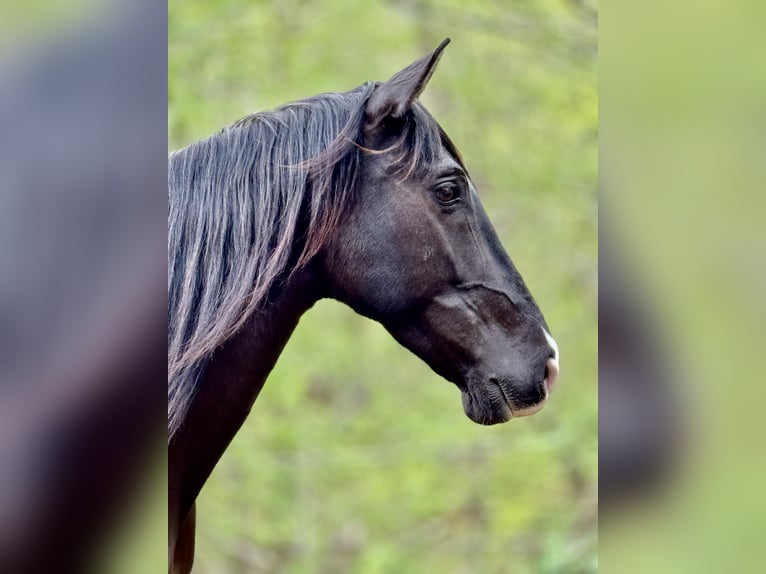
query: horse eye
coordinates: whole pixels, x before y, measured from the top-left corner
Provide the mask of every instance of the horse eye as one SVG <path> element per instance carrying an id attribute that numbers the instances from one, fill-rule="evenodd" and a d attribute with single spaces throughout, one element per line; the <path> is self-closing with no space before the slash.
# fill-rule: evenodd
<path id="1" fill-rule="evenodd" d="M 441 185 L 435 189 L 435 194 L 436 198 L 440 203 L 445 204 L 450 204 L 455 202 L 458 198 L 458 191 L 456 185 L 452 183 Z"/>

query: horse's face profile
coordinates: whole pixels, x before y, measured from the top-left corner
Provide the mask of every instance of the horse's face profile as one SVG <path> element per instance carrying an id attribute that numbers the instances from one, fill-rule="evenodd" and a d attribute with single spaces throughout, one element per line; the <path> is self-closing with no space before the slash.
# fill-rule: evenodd
<path id="1" fill-rule="evenodd" d="M 427 362 L 435 371 L 461 388 L 465 414 L 477 423 L 494 424 L 537 412 L 544 404 L 558 373 L 558 350 L 541 313 L 521 277 L 500 242 L 482 206 L 471 179 L 453 144 L 420 103 L 415 101 L 431 75 L 445 43 L 435 51 L 376 87 L 366 104 L 363 134 L 364 147 L 353 204 L 327 243 L 320 257 L 322 271 L 332 296 L 350 305 L 353 309 L 382 323 L 399 342 Z"/>

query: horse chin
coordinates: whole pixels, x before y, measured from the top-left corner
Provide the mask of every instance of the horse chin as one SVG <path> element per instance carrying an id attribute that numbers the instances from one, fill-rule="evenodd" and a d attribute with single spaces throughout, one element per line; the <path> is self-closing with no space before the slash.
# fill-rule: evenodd
<path id="1" fill-rule="evenodd" d="M 469 419 L 476 423 L 488 426 L 507 422 L 513 418 L 513 412 L 507 401 L 491 396 L 487 393 L 482 393 L 483 396 L 477 397 L 474 392 L 471 392 L 466 389 L 461 389 L 464 410 Z"/>
<path id="2" fill-rule="evenodd" d="M 532 415 L 542 410 L 547 401 L 548 395 L 547 386 L 542 399 L 533 404 L 518 405 L 509 400 L 508 396 L 499 384 L 494 383 L 475 384 L 470 387 L 461 387 L 462 399 L 464 410 L 469 419 L 479 424 L 487 426 L 507 422 L 514 418 L 518 418 Z"/>

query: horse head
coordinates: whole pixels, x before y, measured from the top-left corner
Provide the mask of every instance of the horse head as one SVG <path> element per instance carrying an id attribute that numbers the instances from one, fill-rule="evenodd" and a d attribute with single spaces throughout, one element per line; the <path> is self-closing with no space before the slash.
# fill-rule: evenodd
<path id="1" fill-rule="evenodd" d="M 428 82 L 447 43 L 447 39 L 435 51 L 403 69 L 386 82 L 376 84 L 366 102 L 356 144 L 363 150 L 351 205 L 318 255 L 322 276 L 331 296 L 351 306 L 354 310 L 381 323 L 395 339 L 425 361 L 437 373 L 459 387 L 466 416 L 480 424 L 493 424 L 537 412 L 545 403 L 559 373 L 557 346 L 535 301 L 498 238 L 482 206 L 474 184 L 454 144 L 417 99 Z"/>

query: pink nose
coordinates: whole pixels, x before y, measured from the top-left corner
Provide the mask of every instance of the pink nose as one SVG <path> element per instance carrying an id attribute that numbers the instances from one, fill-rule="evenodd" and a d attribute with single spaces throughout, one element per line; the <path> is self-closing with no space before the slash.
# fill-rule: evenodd
<path id="1" fill-rule="evenodd" d="M 558 377 L 559 371 L 559 365 L 557 360 L 553 358 L 548 358 L 546 365 L 546 382 L 548 391 L 551 391 L 555 385 Z"/>

